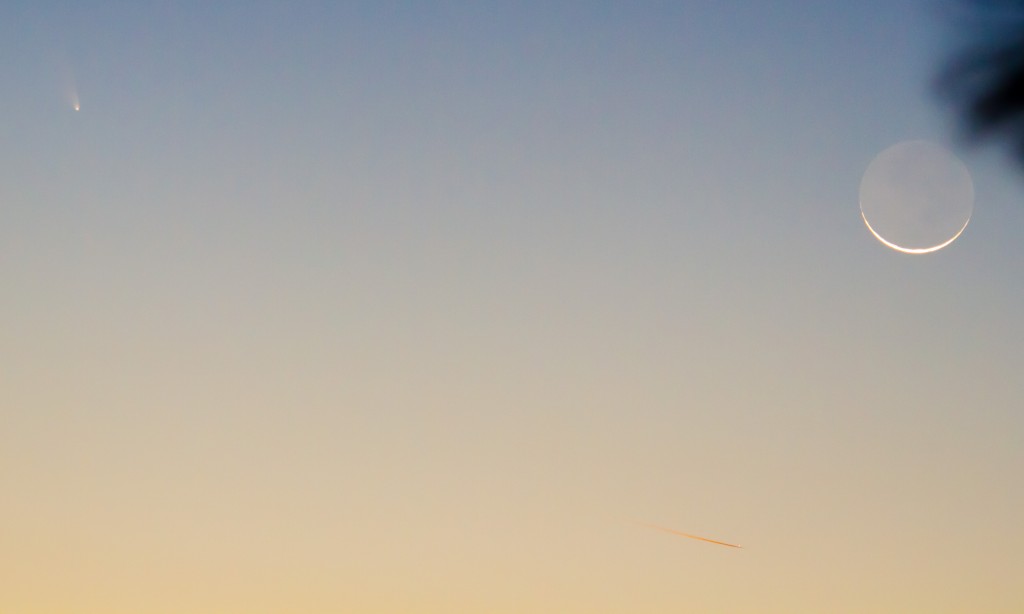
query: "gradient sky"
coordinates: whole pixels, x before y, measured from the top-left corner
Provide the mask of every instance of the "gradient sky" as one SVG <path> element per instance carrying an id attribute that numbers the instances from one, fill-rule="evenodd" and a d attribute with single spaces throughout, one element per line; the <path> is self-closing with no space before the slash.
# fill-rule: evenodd
<path id="1" fill-rule="evenodd" d="M 956 125 L 929 88 L 954 39 L 937 3 L 905 0 L 729 2 L 6 2 L 0 13 L 0 610 L 14 614 L 543 613 L 1018 613 L 1024 609 L 1024 377 L 1024 180 L 997 150 L 958 151 L 975 178 L 976 204 L 971 225 L 951 247 L 930 256 L 905 256 L 881 246 L 860 222 L 857 192 L 862 173 L 876 153 L 906 138 L 951 143 Z M 745 546 L 742 551 L 681 538 L 638 525 L 645 522 Z"/>

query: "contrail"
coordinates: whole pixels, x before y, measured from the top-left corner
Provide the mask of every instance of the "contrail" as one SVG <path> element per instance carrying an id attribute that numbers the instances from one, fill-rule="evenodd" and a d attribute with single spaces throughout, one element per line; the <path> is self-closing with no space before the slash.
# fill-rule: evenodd
<path id="1" fill-rule="evenodd" d="M 742 546 L 735 544 L 728 543 L 707 538 L 685 533 L 675 530 L 647 523 L 639 522 L 635 523 L 642 526 L 674 535 L 710 543 L 732 548 L 742 549 Z"/>

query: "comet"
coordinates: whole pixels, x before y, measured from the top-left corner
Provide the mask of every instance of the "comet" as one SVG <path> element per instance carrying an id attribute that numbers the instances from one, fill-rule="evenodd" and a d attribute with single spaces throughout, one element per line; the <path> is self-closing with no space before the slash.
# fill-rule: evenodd
<path id="1" fill-rule="evenodd" d="M 709 543 L 731 548 L 742 549 L 741 545 L 729 543 L 686 533 L 672 529 L 641 522 L 636 523 L 640 525 L 652 529 L 678 536 Z"/>
<path id="2" fill-rule="evenodd" d="M 75 112 L 80 111 L 81 105 L 75 76 L 71 65 L 66 61 L 60 61 L 60 72 L 62 73 L 63 91 L 67 101 Z"/>

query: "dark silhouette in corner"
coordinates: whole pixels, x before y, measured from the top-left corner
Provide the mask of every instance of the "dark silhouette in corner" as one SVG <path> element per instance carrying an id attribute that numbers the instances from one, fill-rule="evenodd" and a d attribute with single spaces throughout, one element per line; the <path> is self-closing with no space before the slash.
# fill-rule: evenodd
<path id="1" fill-rule="evenodd" d="M 1024 0 L 961 0 L 955 4 L 964 10 L 953 13 L 959 27 L 963 27 L 967 37 L 965 49 L 951 59 L 939 75 L 936 83 L 939 94 L 953 104 L 963 121 L 964 135 L 969 143 L 995 137 L 1005 140 L 1012 149 L 1018 163 L 1024 168 Z"/>

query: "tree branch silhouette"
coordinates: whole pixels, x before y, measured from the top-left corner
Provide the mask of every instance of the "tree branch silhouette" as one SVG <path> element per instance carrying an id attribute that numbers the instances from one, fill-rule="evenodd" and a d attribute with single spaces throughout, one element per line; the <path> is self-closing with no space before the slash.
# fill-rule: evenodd
<path id="1" fill-rule="evenodd" d="M 1024 166 L 1024 0 L 961 0 L 965 12 L 960 13 L 967 36 L 966 48 L 950 60 L 937 77 L 936 86 L 941 96 L 952 103 L 962 117 L 965 140 L 973 143 L 995 137 L 1007 141 L 1020 164 Z"/>

